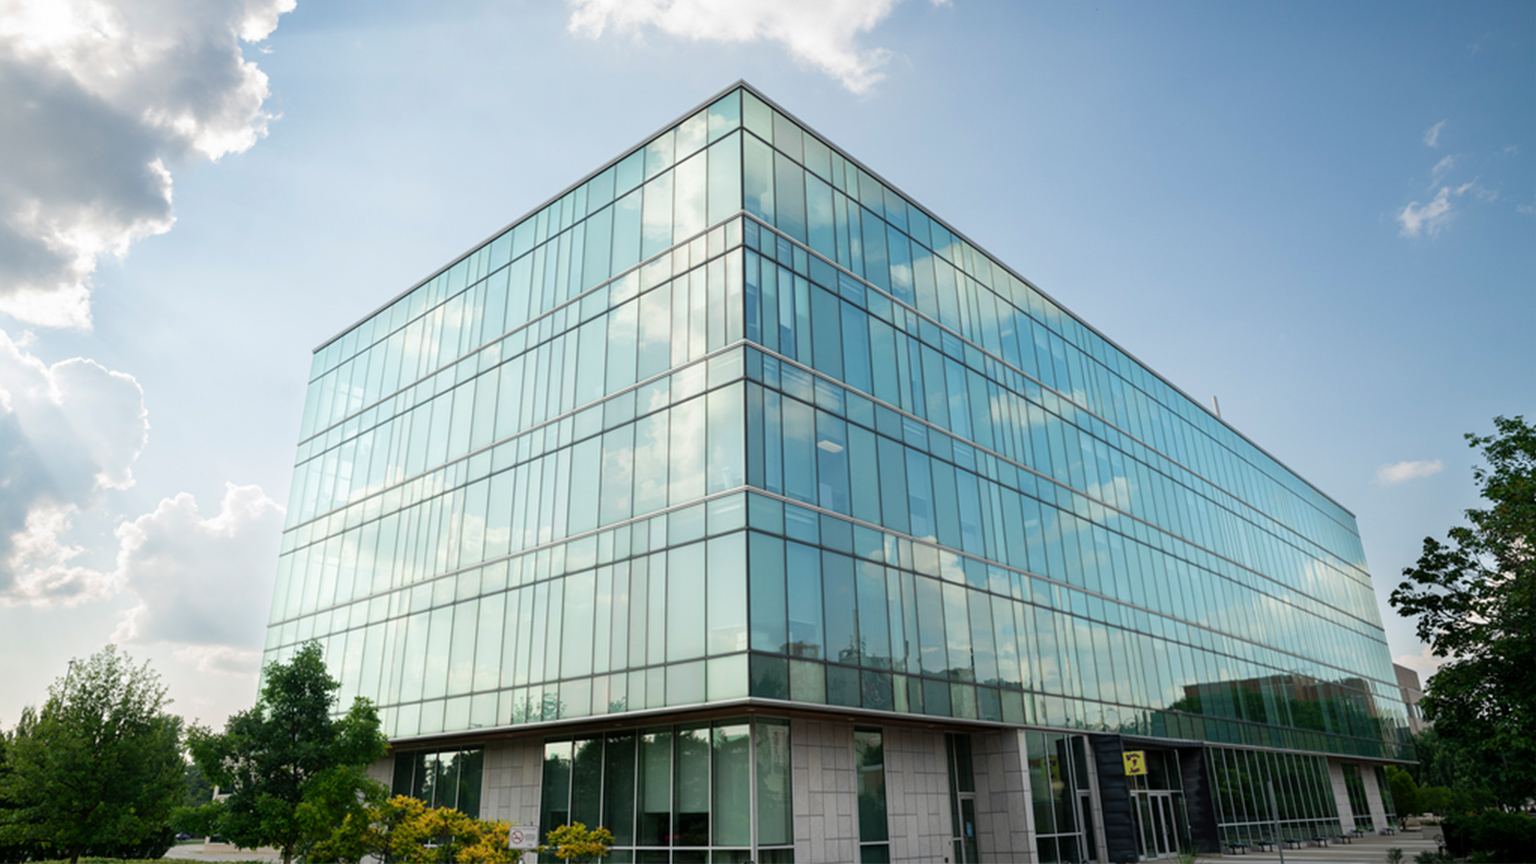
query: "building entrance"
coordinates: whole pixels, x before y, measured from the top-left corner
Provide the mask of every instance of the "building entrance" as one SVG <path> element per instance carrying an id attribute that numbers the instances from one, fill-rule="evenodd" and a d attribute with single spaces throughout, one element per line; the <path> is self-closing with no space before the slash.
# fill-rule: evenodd
<path id="1" fill-rule="evenodd" d="M 1182 793 L 1174 791 L 1144 791 L 1134 793 L 1136 819 L 1142 860 L 1150 860 L 1177 855 L 1184 844 L 1183 838 L 1187 835 L 1183 815 Z"/>

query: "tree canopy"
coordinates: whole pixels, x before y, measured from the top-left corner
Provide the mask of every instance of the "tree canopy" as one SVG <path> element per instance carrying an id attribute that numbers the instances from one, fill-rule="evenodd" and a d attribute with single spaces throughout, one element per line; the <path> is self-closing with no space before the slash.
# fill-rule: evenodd
<path id="1" fill-rule="evenodd" d="M 5 770 L 0 773 L 0 797 L 7 805 L 0 813 L 0 841 L 76 860 L 84 853 L 157 857 L 171 846 L 170 817 L 184 795 L 184 764 L 181 752 L 181 719 L 162 710 L 170 702 L 157 674 L 111 646 L 83 661 L 72 661 L 67 674 L 52 685 L 42 709 L 25 708 L 5 747 Z"/>
<path id="2" fill-rule="evenodd" d="M 330 837 L 333 828 L 381 793 L 380 785 L 366 777 L 366 768 L 384 755 L 388 743 L 380 731 L 376 710 L 367 699 L 357 698 L 345 716 L 331 716 L 339 684 L 327 672 L 318 642 L 304 644 L 288 663 L 269 663 L 263 670 L 264 683 L 256 706 L 229 718 L 223 734 L 193 726 L 187 739 L 194 758 L 206 777 L 230 797 L 202 808 L 200 825 L 242 847 L 273 846 L 282 851 L 284 863 Z"/>
<path id="3" fill-rule="evenodd" d="M 1422 706 L 1440 738 L 1477 762 L 1477 774 L 1501 801 L 1517 805 L 1536 793 L 1536 620 L 1536 429 L 1520 417 L 1495 417 L 1496 434 L 1464 436 L 1486 463 L 1472 470 L 1484 506 L 1465 511 L 1466 523 L 1449 529 L 1446 543 L 1426 537 L 1418 563 L 1402 572 L 1406 578 L 1392 594 L 1389 602 L 1405 616 L 1417 616 L 1417 633 L 1445 663 L 1428 681 Z"/>

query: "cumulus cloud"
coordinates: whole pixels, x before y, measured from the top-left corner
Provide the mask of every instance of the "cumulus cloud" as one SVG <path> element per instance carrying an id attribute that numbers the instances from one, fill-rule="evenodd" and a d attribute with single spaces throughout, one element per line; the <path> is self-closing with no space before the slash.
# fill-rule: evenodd
<path id="1" fill-rule="evenodd" d="M 257 486 L 228 484 L 218 514 L 204 518 L 192 494 L 184 493 L 161 501 L 156 509 L 116 528 L 119 549 L 114 581 L 137 596 L 140 603 L 126 613 L 112 638 L 115 642 L 171 642 L 229 648 L 197 655 L 198 666 L 228 670 L 252 659 L 241 652 L 259 648 L 266 616 L 253 614 L 253 609 L 265 610 L 271 599 L 271 584 L 279 547 L 283 509 Z"/>
<path id="2" fill-rule="evenodd" d="M 1423 139 L 1424 144 L 1432 148 L 1438 147 L 1438 139 L 1448 120 L 1442 120 L 1424 132 Z"/>
<path id="3" fill-rule="evenodd" d="M 1440 460 L 1403 461 L 1383 465 L 1378 468 L 1376 474 L 1376 481 L 1382 485 L 1393 485 L 1414 479 L 1431 476 L 1442 471 L 1443 465 Z"/>
<path id="4" fill-rule="evenodd" d="M 257 486 L 228 485 L 218 513 L 204 518 L 190 493 L 163 500 L 153 511 L 117 525 L 115 564 L 93 561 L 87 546 L 71 541 L 72 522 L 94 509 L 99 513 L 109 492 L 134 485 L 133 465 L 147 442 L 149 426 L 141 388 L 134 378 L 78 356 L 49 365 L 30 352 L 30 342 L 0 331 L 0 606 L 72 606 L 133 591 L 140 602 L 126 614 L 112 638 L 116 641 L 165 642 L 229 648 L 196 657 L 199 667 L 231 671 L 252 660 L 243 653 L 259 647 L 264 616 L 251 617 L 251 609 L 268 605 L 284 510 Z"/>
<path id="5" fill-rule="evenodd" d="M 30 353 L 25 340 L 14 340 L 0 329 L 0 605 L 74 603 L 109 596 L 117 591 L 115 577 L 76 563 L 84 549 L 65 540 L 73 515 L 100 502 L 108 489 L 126 489 L 134 483 L 132 466 L 146 442 L 149 427 L 141 388 L 132 376 L 107 369 L 91 360 L 76 357 L 48 365 Z"/>
<path id="6" fill-rule="evenodd" d="M 269 93 L 266 75 L 243 57 L 240 43 L 264 41 L 296 0 L 0 0 L 0 151 L 6 155 L 0 162 L 0 311 L 28 324 L 52 327 L 89 327 L 91 278 L 100 255 L 124 256 L 135 241 L 168 231 L 173 224 L 171 167 L 195 159 L 214 159 L 248 149 L 265 134 L 271 116 L 262 107 Z"/>
<path id="7" fill-rule="evenodd" d="M 672 36 L 693 40 L 744 43 L 762 40 L 781 43 L 796 60 L 822 70 L 854 93 L 863 93 L 884 76 L 881 70 L 892 55 L 884 48 L 861 48 L 857 38 L 883 21 L 900 0 L 567 0 L 572 9 L 568 27 L 572 33 L 597 39 L 608 29 L 633 32 L 648 24 Z M 936 5 L 945 5 L 949 0 L 931 0 Z"/>
<path id="8" fill-rule="evenodd" d="M 1475 188 L 1474 182 L 1468 182 L 1456 187 L 1441 186 L 1434 198 L 1423 204 L 1415 200 L 1406 205 L 1397 213 L 1396 218 L 1400 225 L 1400 234 L 1405 237 L 1435 236 L 1451 221 L 1455 214 L 1454 201 Z"/>

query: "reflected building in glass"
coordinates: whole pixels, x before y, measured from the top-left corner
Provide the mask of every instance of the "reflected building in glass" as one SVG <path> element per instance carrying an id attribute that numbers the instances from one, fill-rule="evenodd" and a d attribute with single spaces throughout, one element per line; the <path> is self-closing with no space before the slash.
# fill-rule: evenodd
<path id="1" fill-rule="evenodd" d="M 394 751 L 376 773 L 397 790 L 485 816 L 549 828 L 572 820 L 613 830 L 616 862 L 1123 861 L 1233 843 L 1384 827 L 1393 814 L 1380 766 L 1407 757 L 1403 710 L 1353 515 L 975 245 L 746 85 L 733 85 L 315 351 L 265 655 L 271 662 L 318 638 L 345 697 L 377 703 Z M 1125 754 L 1138 752 L 1147 772 L 1127 775 Z"/>

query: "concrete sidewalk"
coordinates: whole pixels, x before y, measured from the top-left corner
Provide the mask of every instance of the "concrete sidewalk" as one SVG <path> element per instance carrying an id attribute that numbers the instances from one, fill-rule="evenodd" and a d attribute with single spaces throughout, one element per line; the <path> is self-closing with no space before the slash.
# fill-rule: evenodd
<path id="1" fill-rule="evenodd" d="M 1283 850 L 1284 861 L 1306 864 L 1385 864 L 1389 848 L 1402 848 L 1404 864 L 1409 864 L 1419 852 L 1436 850 L 1438 846 L 1434 838 L 1441 832 L 1437 826 L 1422 830 L 1413 830 L 1392 836 L 1367 835 L 1346 844 L 1336 844 L 1325 847 L 1307 847 Z M 1262 864 L 1281 861 L 1280 852 L 1275 851 L 1261 852 L 1250 850 L 1248 854 L 1202 855 L 1199 860 L 1214 860 L 1218 857 L 1227 860 L 1235 860 Z"/>

